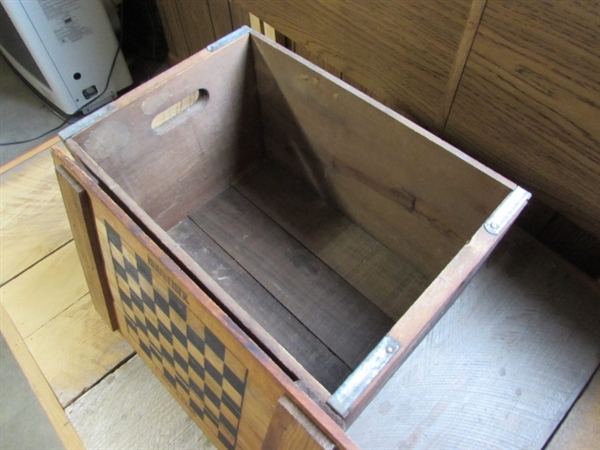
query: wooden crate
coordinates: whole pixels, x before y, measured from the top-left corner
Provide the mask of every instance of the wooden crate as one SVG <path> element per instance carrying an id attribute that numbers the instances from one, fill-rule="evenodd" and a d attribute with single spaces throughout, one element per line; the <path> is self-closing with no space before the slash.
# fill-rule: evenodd
<path id="1" fill-rule="evenodd" d="M 118 328 L 217 446 L 225 448 L 284 448 L 286 442 L 304 442 L 310 447 L 353 447 L 344 431 L 441 316 L 500 239 L 530 197 L 527 192 L 397 114 L 248 28 L 242 28 L 66 130 L 62 136 L 76 161 L 54 150 L 59 182 L 96 308 L 114 328 Z"/>

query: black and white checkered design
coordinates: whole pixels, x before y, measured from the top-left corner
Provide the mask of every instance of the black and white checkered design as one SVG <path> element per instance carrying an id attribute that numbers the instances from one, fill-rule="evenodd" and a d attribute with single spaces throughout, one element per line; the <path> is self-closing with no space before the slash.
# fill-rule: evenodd
<path id="1" fill-rule="evenodd" d="M 165 379 L 181 398 L 188 402 L 189 408 L 206 424 L 206 428 L 228 449 L 235 448 L 247 377 L 247 370 L 227 349 L 217 336 L 194 315 L 189 313 L 186 305 L 176 292 L 182 292 L 178 286 L 168 283 L 150 265 L 134 252 L 106 221 L 105 226 L 128 333 L 137 345 L 138 351 L 161 370 Z"/>

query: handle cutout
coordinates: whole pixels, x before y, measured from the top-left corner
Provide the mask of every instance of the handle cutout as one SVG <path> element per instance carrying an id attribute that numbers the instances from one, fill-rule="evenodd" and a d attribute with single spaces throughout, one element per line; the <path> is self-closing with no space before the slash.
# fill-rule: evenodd
<path id="1" fill-rule="evenodd" d="M 206 103 L 209 98 L 209 92 L 205 89 L 200 89 L 193 92 L 169 107 L 155 116 L 151 123 L 151 128 L 155 130 L 170 121 L 178 117 L 191 107 L 198 103 Z"/>

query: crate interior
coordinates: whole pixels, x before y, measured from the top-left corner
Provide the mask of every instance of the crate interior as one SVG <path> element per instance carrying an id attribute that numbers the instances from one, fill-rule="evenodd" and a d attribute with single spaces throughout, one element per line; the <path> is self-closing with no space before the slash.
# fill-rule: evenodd
<path id="1" fill-rule="evenodd" d="M 511 189 L 451 149 L 348 90 L 286 52 L 250 34 L 201 60 L 190 59 L 124 99 L 127 104 L 73 138 L 121 190 L 184 251 L 198 264 L 192 269 L 204 286 L 215 283 L 228 295 L 221 303 L 234 301 L 248 314 L 240 320 L 251 330 L 264 329 L 328 391 L 333 392 L 414 302 L 506 196 Z"/>

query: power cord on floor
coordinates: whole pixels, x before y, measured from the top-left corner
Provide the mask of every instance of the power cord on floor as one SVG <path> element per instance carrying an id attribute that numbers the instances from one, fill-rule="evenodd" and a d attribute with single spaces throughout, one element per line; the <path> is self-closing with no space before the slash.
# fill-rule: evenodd
<path id="1" fill-rule="evenodd" d="M 0 146 L 6 146 L 26 143 L 34 141 L 50 133 L 59 129 L 73 119 L 88 106 L 102 96 L 107 91 L 115 66 L 120 50 L 121 50 L 124 33 L 123 26 L 123 16 L 124 2 L 122 2 L 120 11 L 121 31 L 119 38 L 118 45 L 110 67 L 109 73 L 103 90 L 93 99 L 83 105 L 77 110 L 66 118 L 61 124 L 35 137 L 24 140 L 0 143 Z"/>

